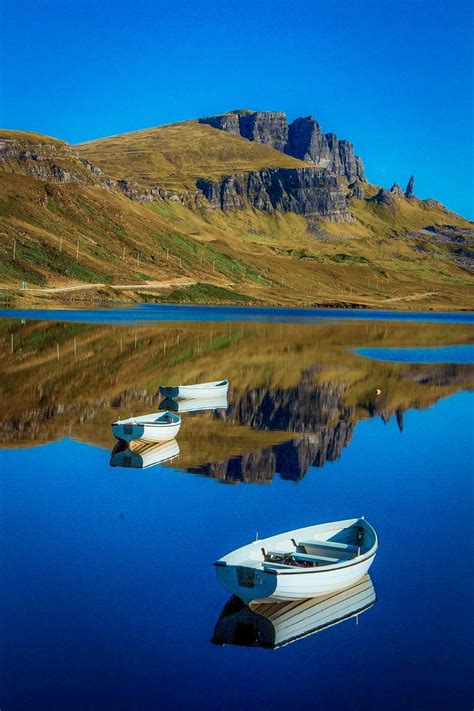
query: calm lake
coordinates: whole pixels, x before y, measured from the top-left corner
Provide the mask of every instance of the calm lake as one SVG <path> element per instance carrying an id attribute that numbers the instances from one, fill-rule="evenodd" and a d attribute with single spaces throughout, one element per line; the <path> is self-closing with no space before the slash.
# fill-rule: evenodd
<path id="1" fill-rule="evenodd" d="M 473 319 L 466 314 L 405 315 L 184 307 L 124 308 L 82 311 L 0 312 L 0 508 L 1 622 L 0 708 L 5 711 L 20 709 L 301 709 L 472 709 L 473 457 Z M 299 527 L 364 515 L 376 529 L 381 543 L 369 575 L 374 595 L 318 624 L 317 603 L 288 631 L 258 615 L 232 617 L 235 606 L 215 579 L 214 560 L 251 540 Z M 112 421 L 161 409 L 177 409 L 183 421 L 175 443 L 127 450 L 117 445 L 110 430 Z M 227 402 L 187 404 L 163 401 L 158 386 L 225 379 L 230 381 Z"/>

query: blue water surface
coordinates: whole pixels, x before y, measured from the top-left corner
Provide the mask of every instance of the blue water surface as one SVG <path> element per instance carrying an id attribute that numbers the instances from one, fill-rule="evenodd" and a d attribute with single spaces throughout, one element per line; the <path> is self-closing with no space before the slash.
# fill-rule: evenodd
<path id="1" fill-rule="evenodd" d="M 472 514 L 472 393 L 459 393 L 426 410 L 406 412 L 402 433 L 393 419 L 386 425 L 379 418 L 358 422 L 352 442 L 338 461 L 310 471 L 297 483 L 276 478 L 271 485 L 225 486 L 211 479 L 160 466 L 141 471 L 110 468 L 109 451 L 67 439 L 43 446 L 0 450 L 1 502 L 1 566 L 0 607 L 2 624 L 1 709 L 38 709 L 298 709 L 469 709 L 472 704 Z M 254 538 L 309 524 L 364 514 L 379 532 L 380 548 L 371 572 L 378 600 L 374 607 L 362 615 L 276 650 L 210 644 L 216 620 L 228 597 L 214 579 L 213 560 Z"/>
<path id="2" fill-rule="evenodd" d="M 416 363 L 447 363 L 474 364 L 474 345 L 468 344 L 462 345 L 443 346 L 435 347 L 413 348 L 408 347 L 400 348 L 358 348 L 353 351 L 359 355 L 371 359 L 387 362 Z"/>
<path id="3" fill-rule="evenodd" d="M 277 322 L 286 323 L 294 321 L 302 323 L 315 323 L 322 319 L 357 319 L 459 323 L 474 323 L 474 314 L 467 312 L 409 312 L 353 309 L 288 308 L 225 306 L 180 305 L 172 304 L 149 304 L 135 305 L 128 304 L 121 306 L 87 309 L 0 309 L 0 318 L 18 318 L 32 320 L 59 320 L 69 322 L 116 324 L 127 324 L 141 322 L 172 321 L 198 321 Z"/>

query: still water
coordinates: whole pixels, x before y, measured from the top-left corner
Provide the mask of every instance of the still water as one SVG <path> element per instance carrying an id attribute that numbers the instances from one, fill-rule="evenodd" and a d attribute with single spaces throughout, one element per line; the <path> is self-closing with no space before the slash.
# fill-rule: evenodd
<path id="1" fill-rule="evenodd" d="M 189 319 L 187 310 L 173 309 L 173 319 L 148 323 L 129 314 L 110 324 L 110 312 L 74 313 L 73 320 L 29 320 L 27 312 L 0 320 L 0 492 L 1 709 L 201 709 L 295 709 L 305 706 L 327 709 L 463 709 L 472 707 L 472 479 L 473 365 L 468 362 L 473 326 L 462 322 L 421 322 L 335 318 L 304 323 L 288 316 L 256 322 L 255 311 L 239 310 L 239 321 L 220 308 L 218 318 Z M 215 580 L 213 561 L 253 539 L 304 525 L 365 515 L 379 533 L 380 548 L 370 572 L 365 602 L 355 592 L 346 619 L 330 614 L 318 625 L 318 603 L 299 614 L 299 634 L 285 634 L 277 622 L 242 614 Z M 111 435 L 111 421 L 171 406 L 160 398 L 159 385 L 222 379 L 230 379 L 227 407 L 181 412 L 182 426 L 175 443 L 165 451 L 151 448 L 126 459 Z"/>

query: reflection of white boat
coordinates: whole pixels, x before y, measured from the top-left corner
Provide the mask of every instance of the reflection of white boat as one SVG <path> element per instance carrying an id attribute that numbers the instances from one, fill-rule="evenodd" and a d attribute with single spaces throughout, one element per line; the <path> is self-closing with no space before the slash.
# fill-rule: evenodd
<path id="1" fill-rule="evenodd" d="M 123 420 L 117 421 L 112 424 L 112 433 L 118 439 L 123 440 L 128 442 L 139 439 L 145 442 L 155 442 L 171 440 L 176 437 L 181 425 L 181 419 L 177 414 L 167 412 L 165 413 L 154 413 L 147 415 L 137 417 L 133 417 Z"/>
<path id="2" fill-rule="evenodd" d="M 318 598 L 269 603 L 252 603 L 249 608 L 237 596 L 232 596 L 224 608 L 216 624 L 212 642 L 219 645 L 228 644 L 269 648 L 275 649 L 359 615 L 374 605 L 376 600 L 375 590 L 369 575 L 364 575 L 360 581 L 350 588 Z"/>
<path id="3" fill-rule="evenodd" d="M 179 413 L 201 411 L 220 409 L 226 409 L 228 404 L 227 401 L 227 392 L 222 392 L 213 397 L 205 398 L 182 399 L 180 400 L 164 399 L 159 406 L 159 410 L 166 410 Z"/>
<path id="4" fill-rule="evenodd" d="M 159 391 L 164 398 L 175 399 L 173 400 L 184 398 L 213 398 L 223 394 L 227 394 L 229 382 L 226 380 L 190 385 L 164 386 L 160 386 Z"/>
<path id="5" fill-rule="evenodd" d="M 378 546 L 377 534 L 364 518 L 346 520 L 311 526 L 283 533 L 251 543 L 228 554 L 215 563 L 217 579 L 226 590 L 235 594 L 247 603 L 258 599 L 287 600 L 317 597 L 350 587 L 366 574 L 374 560 Z"/>
<path id="6" fill-rule="evenodd" d="M 176 440 L 174 439 L 161 443 L 148 443 L 140 441 L 131 442 L 130 444 L 120 441 L 116 444 L 112 451 L 110 465 L 115 467 L 134 468 L 145 468 L 171 460 L 178 456 L 180 452 L 179 446 Z"/>

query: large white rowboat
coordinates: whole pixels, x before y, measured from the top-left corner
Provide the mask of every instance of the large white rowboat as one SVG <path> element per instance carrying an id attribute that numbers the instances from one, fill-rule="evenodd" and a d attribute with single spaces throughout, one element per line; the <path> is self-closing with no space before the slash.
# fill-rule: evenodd
<path id="1" fill-rule="evenodd" d="M 215 563 L 217 579 L 222 586 L 248 603 L 254 600 L 291 600 L 318 597 L 351 587 L 368 572 L 377 552 L 378 540 L 376 532 L 363 517 L 301 528 L 256 541 L 238 549 L 221 558 Z"/>
<path id="2" fill-rule="evenodd" d="M 157 442 L 170 440 L 175 438 L 181 426 L 181 419 L 178 415 L 168 412 L 163 413 L 154 413 L 147 415 L 117 421 L 112 424 L 112 433 L 118 439 L 128 442 L 138 439 L 145 442 Z"/>
<path id="3" fill-rule="evenodd" d="M 159 388 L 160 392 L 163 397 L 175 400 L 183 398 L 213 398 L 227 394 L 229 384 L 228 380 L 210 382 L 191 385 L 161 386 Z"/>

